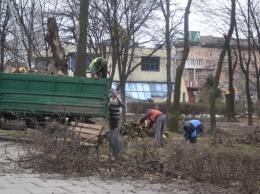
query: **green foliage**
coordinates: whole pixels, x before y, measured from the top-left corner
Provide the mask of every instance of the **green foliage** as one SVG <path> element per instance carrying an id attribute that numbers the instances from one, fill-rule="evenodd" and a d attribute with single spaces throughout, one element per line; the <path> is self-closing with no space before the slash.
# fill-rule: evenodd
<path id="1" fill-rule="evenodd" d="M 207 89 L 211 89 L 213 86 L 214 81 L 214 77 L 211 73 L 208 77 L 207 76 L 204 84 L 204 87 Z"/>
<path id="2" fill-rule="evenodd" d="M 206 78 L 206 81 L 205 81 L 203 86 L 205 87 L 207 91 L 211 90 L 213 86 L 214 82 L 214 77 L 212 74 L 210 75 Z M 216 95 L 217 98 L 221 97 L 222 93 L 222 91 L 219 87 L 217 90 L 217 97 Z"/>

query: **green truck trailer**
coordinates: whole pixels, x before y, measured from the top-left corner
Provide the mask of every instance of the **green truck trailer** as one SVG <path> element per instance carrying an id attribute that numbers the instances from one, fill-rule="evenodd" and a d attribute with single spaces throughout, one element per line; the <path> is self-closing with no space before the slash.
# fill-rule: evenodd
<path id="1" fill-rule="evenodd" d="M 109 80 L 104 78 L 96 80 L 91 78 L 47 75 L 23 74 L 16 74 L 0 73 L 0 105 L 1 117 L 7 117 L 11 115 L 23 115 L 27 117 L 38 116 L 42 117 L 63 116 L 69 117 L 71 119 L 83 117 L 89 118 L 92 117 L 108 117 L 109 95 Z"/>

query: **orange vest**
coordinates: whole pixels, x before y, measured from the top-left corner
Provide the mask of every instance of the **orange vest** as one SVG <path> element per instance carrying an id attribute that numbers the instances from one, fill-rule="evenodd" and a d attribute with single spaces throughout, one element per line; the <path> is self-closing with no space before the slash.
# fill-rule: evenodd
<path id="1" fill-rule="evenodd" d="M 148 109 L 151 111 L 148 113 L 148 117 L 146 118 L 148 118 L 155 123 L 156 121 L 156 117 L 161 114 L 163 114 L 161 111 L 153 109 Z"/>

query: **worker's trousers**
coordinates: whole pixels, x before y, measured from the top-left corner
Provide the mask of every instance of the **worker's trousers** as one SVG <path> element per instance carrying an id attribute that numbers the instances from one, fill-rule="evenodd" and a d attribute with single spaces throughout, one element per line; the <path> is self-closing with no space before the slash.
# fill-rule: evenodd
<path id="1" fill-rule="evenodd" d="M 156 143 L 159 147 L 161 145 L 163 140 L 163 136 L 165 125 L 166 119 L 166 115 L 162 114 L 163 115 L 159 115 L 156 119 L 155 134 Z"/>

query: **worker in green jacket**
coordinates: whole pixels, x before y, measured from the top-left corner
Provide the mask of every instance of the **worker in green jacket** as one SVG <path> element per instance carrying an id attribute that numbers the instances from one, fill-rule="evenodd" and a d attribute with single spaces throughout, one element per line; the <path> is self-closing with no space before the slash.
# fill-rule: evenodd
<path id="1" fill-rule="evenodd" d="M 89 66 L 89 67 L 92 72 L 92 77 L 95 79 L 97 79 L 101 77 L 102 78 L 107 78 L 107 73 L 109 73 L 109 71 L 107 69 L 107 60 L 101 57 L 98 57 L 93 60 L 92 61 Z"/>

